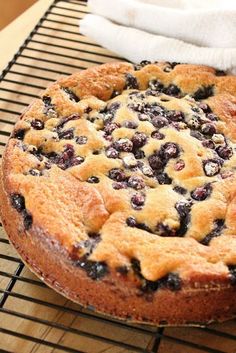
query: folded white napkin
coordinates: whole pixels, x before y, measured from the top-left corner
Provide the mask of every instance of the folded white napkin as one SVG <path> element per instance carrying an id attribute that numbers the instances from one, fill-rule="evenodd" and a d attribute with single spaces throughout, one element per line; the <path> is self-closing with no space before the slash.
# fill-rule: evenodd
<path id="1" fill-rule="evenodd" d="M 97 15 L 87 15 L 80 23 L 80 31 L 100 44 L 133 62 L 138 62 L 142 60 L 161 61 L 175 61 L 179 62 L 209 65 L 229 72 L 236 73 L 236 1 L 228 0 L 144 0 L 95 0 L 89 0 L 89 9 Z"/>
<path id="2" fill-rule="evenodd" d="M 89 0 L 88 4 L 91 12 L 109 19 L 123 25 L 136 28 L 157 34 L 178 39 L 201 46 L 218 47 L 236 47 L 236 0 L 226 0 L 148 0 Z"/>

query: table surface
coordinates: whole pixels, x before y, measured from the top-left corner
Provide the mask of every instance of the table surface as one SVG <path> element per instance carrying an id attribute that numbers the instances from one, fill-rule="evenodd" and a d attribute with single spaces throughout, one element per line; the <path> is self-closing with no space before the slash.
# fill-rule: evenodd
<path id="1" fill-rule="evenodd" d="M 181 345 L 181 340 L 187 340 L 202 345 L 206 345 L 219 352 L 236 353 L 236 341 L 230 335 L 236 336 L 236 327 L 234 320 L 221 325 L 216 325 L 211 328 L 224 335 L 221 337 L 196 328 L 169 328 L 164 331 L 170 337 L 179 339 L 178 345 L 172 340 L 163 340 L 159 348 L 158 353 L 200 353 L 204 351 L 190 346 Z M 7 301 L 6 310 L 24 311 L 25 315 L 37 317 L 51 321 L 77 329 L 91 330 L 95 333 L 113 336 L 131 344 L 136 343 L 139 347 L 148 344 L 152 346 L 151 338 L 142 335 L 138 336 L 130 331 L 128 335 L 124 329 L 117 330 L 111 330 L 100 323 L 86 319 L 77 318 L 70 313 L 52 310 L 42 310 L 41 306 L 29 301 L 24 307 L 21 302 L 11 297 Z M 1 53 L 0 58 L 0 71 L 2 71 L 38 21 L 51 4 L 53 0 L 40 0 L 0 32 Z M 34 322 L 27 322 L 22 319 L 0 313 L 0 327 L 13 328 L 27 334 L 58 343 L 72 345 L 77 350 L 78 337 L 54 328 L 46 328 Z M 79 307 L 53 291 L 43 287 L 30 285 L 26 282 L 18 282 L 14 290 L 22 294 L 62 305 L 74 309 Z M 0 334 L 0 347 L 17 353 L 49 353 L 61 352 L 27 340 L 23 341 L 13 337 L 4 335 Z M 128 351 L 112 345 L 106 347 L 103 343 L 99 344 L 95 341 L 90 340 L 89 346 L 86 337 L 79 337 L 80 349 L 92 353 L 123 353 Z M 5 106 L 1 103 L 3 108 L 10 109 L 7 101 L 21 99 L 19 88 L 23 90 L 27 88 L 15 84 L 15 93 L 4 92 Z M 96 58 L 102 62 L 115 60 L 109 57 L 110 53 L 102 48 L 96 47 L 97 54 Z M 78 65 L 85 65 L 86 58 L 94 59 L 95 55 L 91 52 L 94 48 L 87 43 L 86 49 L 91 51 L 85 52 L 81 51 L 80 56 L 83 60 Z M 17 256 L 11 246 L 0 242 L 0 252 L 12 256 Z M 67 57 L 66 62 L 73 65 L 76 48 L 83 49 L 83 41 L 73 47 L 74 52 Z M 0 258 L 0 266 L 11 274 L 16 270 L 12 263 L 4 263 Z M 0 130 L 10 131 L 13 126 L 0 121 Z M 28 269 L 24 268 L 22 275 L 26 278 L 36 280 Z M 44 85 L 46 81 L 40 81 L 40 76 L 43 72 L 38 69 L 35 83 Z M 10 278 L 0 277 L 0 287 L 5 288 Z M 2 136 L 0 143 L 0 153 L 3 153 L 3 145 L 7 140 L 7 136 Z M 29 67 L 17 68 L 27 74 L 31 74 Z M 55 75 L 52 70 L 46 74 L 54 81 Z M 64 49 L 57 48 L 59 52 L 69 51 L 67 42 Z M 35 47 L 45 49 L 44 45 L 34 43 Z M 56 69 L 66 71 L 66 66 L 60 68 L 58 62 Z M 0 228 L 0 238 L 6 238 L 5 234 Z M 24 101 L 28 104 L 32 98 L 25 96 Z M 34 65 L 34 58 L 26 63 Z M 73 35 L 67 33 L 67 37 L 73 40 Z M 16 117 L 8 116 L 13 122 Z M 87 66 L 93 65 L 88 59 Z M 55 69 L 53 65 L 48 64 L 51 69 Z M 30 76 L 27 83 L 32 83 Z"/>

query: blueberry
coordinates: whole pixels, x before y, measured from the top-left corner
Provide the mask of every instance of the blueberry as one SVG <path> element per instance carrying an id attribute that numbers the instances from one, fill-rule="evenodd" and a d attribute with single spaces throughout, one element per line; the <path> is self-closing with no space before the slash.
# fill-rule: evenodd
<path id="1" fill-rule="evenodd" d="M 70 258 L 78 263 L 78 261 L 81 257 L 81 252 L 83 253 L 83 257 L 84 261 L 88 256 L 92 254 L 93 251 L 97 245 L 101 240 L 101 238 L 99 234 L 95 233 L 90 233 L 88 234 L 89 238 L 88 239 L 80 241 L 79 243 L 75 243 L 73 246 L 72 250 L 70 253 Z M 96 235 L 91 237 L 90 236 L 90 235 Z"/>
<path id="2" fill-rule="evenodd" d="M 44 108 L 44 114 L 45 114 L 50 118 L 57 118 L 57 113 L 55 109 L 55 105 L 51 103 L 51 97 L 47 96 L 43 96 L 43 98 L 42 99 L 45 107 Z"/>
<path id="3" fill-rule="evenodd" d="M 169 72 L 173 70 L 175 67 L 176 66 L 180 64 L 181 63 L 175 62 L 166 62 L 166 65 L 163 71 L 165 72 Z"/>
<path id="4" fill-rule="evenodd" d="M 153 79 L 149 81 L 148 86 L 151 90 L 158 91 L 162 91 L 164 87 L 164 86 L 159 80 Z"/>
<path id="5" fill-rule="evenodd" d="M 113 114 L 113 116 L 115 112 L 119 109 L 121 105 L 119 101 L 114 101 L 116 102 L 112 102 L 107 108 L 107 110 Z"/>
<path id="6" fill-rule="evenodd" d="M 150 233 L 153 233 L 149 227 L 144 223 L 137 223 L 137 226 L 135 226 L 139 229 L 144 230 Z"/>
<path id="7" fill-rule="evenodd" d="M 216 151 L 221 158 L 226 159 L 230 159 L 232 157 L 233 153 L 233 151 L 231 147 L 227 146 L 220 146 L 216 148 Z"/>
<path id="8" fill-rule="evenodd" d="M 199 104 L 199 108 L 203 110 L 204 113 L 211 113 L 211 109 L 208 104 L 202 102 Z"/>
<path id="9" fill-rule="evenodd" d="M 150 294 L 154 292 L 158 289 L 160 288 L 161 284 L 161 282 L 159 280 L 155 281 L 151 281 L 144 279 L 143 279 L 140 287 L 141 291 L 145 293 L 149 293 Z M 149 300 L 153 300 L 151 299 L 153 298 L 149 299 Z"/>
<path id="10" fill-rule="evenodd" d="M 136 98 L 140 97 L 140 92 L 137 90 L 131 92 L 129 92 L 128 95 L 131 100 L 132 100 L 134 96 Z M 142 93 L 141 96 L 142 98 Z"/>
<path id="11" fill-rule="evenodd" d="M 163 223 L 161 223 L 161 222 L 157 224 L 156 229 L 156 233 L 160 236 L 167 237 L 171 237 L 176 235 L 176 230 L 172 229 L 167 225 Z"/>
<path id="12" fill-rule="evenodd" d="M 159 184 L 163 185 L 164 184 L 170 184 L 172 183 L 172 179 L 169 177 L 167 173 L 159 173 L 161 174 L 157 174 L 156 177 L 159 183 Z"/>
<path id="13" fill-rule="evenodd" d="M 159 153 L 159 154 L 163 159 L 168 160 L 172 158 L 177 158 L 180 152 L 178 145 L 176 143 L 168 142 L 161 146 Z"/>
<path id="14" fill-rule="evenodd" d="M 47 107 L 51 105 L 51 97 L 47 96 L 43 96 L 42 100 L 43 100 L 44 105 Z"/>
<path id="15" fill-rule="evenodd" d="M 128 186 L 129 186 L 137 190 L 143 189 L 145 187 L 145 183 L 142 177 L 133 175 L 134 176 L 131 176 L 128 180 Z"/>
<path id="16" fill-rule="evenodd" d="M 68 116 L 62 118 L 59 123 L 56 127 L 57 131 L 59 131 L 63 128 L 66 123 L 73 120 L 77 120 L 80 119 L 80 115 L 76 113 L 74 114 L 72 114 Z"/>
<path id="17" fill-rule="evenodd" d="M 133 102 L 135 103 L 128 104 L 128 108 L 136 112 L 143 113 L 144 113 L 145 109 L 144 108 L 144 103 L 138 102 Z"/>
<path id="18" fill-rule="evenodd" d="M 25 208 L 25 200 L 23 196 L 19 194 L 12 194 L 10 198 L 11 199 L 11 203 L 12 207 L 16 209 L 19 213 L 23 211 Z"/>
<path id="19" fill-rule="evenodd" d="M 29 230 L 31 228 L 33 221 L 32 215 L 27 211 L 25 209 L 23 212 L 23 221 L 25 229 L 25 230 Z"/>
<path id="20" fill-rule="evenodd" d="M 164 112 L 164 108 L 159 104 L 158 104 L 155 102 L 151 103 L 139 102 L 135 102 L 128 105 L 128 107 L 134 111 L 140 113 L 139 115 L 139 119 L 142 120 L 147 120 L 149 116 L 158 115 L 159 115 Z M 144 119 L 142 119 L 142 115 L 144 115 Z"/>
<path id="21" fill-rule="evenodd" d="M 110 179 L 117 181 L 124 181 L 126 180 L 126 176 L 124 171 L 122 169 L 116 168 L 114 168 L 110 170 L 108 175 Z"/>
<path id="22" fill-rule="evenodd" d="M 126 79 L 126 83 L 125 88 L 128 89 L 138 89 L 139 87 L 137 80 L 137 78 L 131 74 L 130 73 L 126 73 L 125 77 Z"/>
<path id="23" fill-rule="evenodd" d="M 35 176 L 41 176 L 42 174 L 43 173 L 36 169 L 30 169 L 29 172 L 30 175 Z"/>
<path id="24" fill-rule="evenodd" d="M 108 123 L 110 124 L 106 124 L 104 128 L 104 130 L 106 134 L 110 134 L 116 129 L 120 127 L 121 126 L 115 123 Z"/>
<path id="25" fill-rule="evenodd" d="M 70 128 L 70 129 L 58 132 L 58 135 L 59 139 L 73 139 L 74 137 L 74 128 Z"/>
<path id="26" fill-rule="evenodd" d="M 217 121 L 218 119 L 218 118 L 215 114 L 211 113 L 210 113 L 206 115 L 207 118 L 212 121 Z"/>
<path id="27" fill-rule="evenodd" d="M 169 124 L 168 120 L 164 117 L 160 115 L 158 116 L 156 116 L 152 117 L 151 121 L 154 127 L 159 128 L 161 128 L 168 125 Z"/>
<path id="28" fill-rule="evenodd" d="M 152 155 L 148 157 L 148 161 L 152 169 L 157 170 L 161 170 L 164 166 L 163 162 L 159 156 L 155 154 Z"/>
<path id="29" fill-rule="evenodd" d="M 207 148 L 214 149 L 215 149 L 215 145 L 213 141 L 208 139 L 209 140 L 206 140 L 202 141 L 202 145 Z"/>
<path id="30" fill-rule="evenodd" d="M 126 265 L 122 265 L 124 266 L 120 266 L 116 267 L 116 271 L 122 275 L 125 276 L 128 274 L 129 270 Z"/>
<path id="31" fill-rule="evenodd" d="M 112 93 L 111 98 L 113 98 L 121 94 L 120 93 L 120 92 L 116 90 L 115 89 Z"/>
<path id="32" fill-rule="evenodd" d="M 33 120 L 31 121 L 31 125 L 34 129 L 39 130 L 45 129 L 44 128 L 44 122 L 38 119 Z"/>
<path id="33" fill-rule="evenodd" d="M 93 153 L 93 155 L 98 156 L 100 153 L 101 155 L 101 150 L 94 150 Z"/>
<path id="34" fill-rule="evenodd" d="M 75 138 L 75 142 L 80 145 L 86 144 L 88 140 L 87 136 L 80 135 L 82 136 L 78 136 Z"/>
<path id="35" fill-rule="evenodd" d="M 180 200 L 182 201 L 177 202 L 175 206 L 176 209 L 179 215 L 180 221 L 180 226 L 178 230 L 176 232 L 176 236 L 184 236 L 188 229 L 188 227 L 190 220 L 190 214 L 192 203 L 191 201 L 184 200 Z"/>
<path id="36" fill-rule="evenodd" d="M 184 160 L 180 159 L 179 159 L 174 166 L 174 170 L 176 171 L 180 171 L 185 167 L 185 163 Z"/>
<path id="37" fill-rule="evenodd" d="M 138 259 L 132 258 L 131 261 L 131 265 L 134 272 L 137 276 L 143 278 L 142 273 L 141 275 L 141 270 L 140 261 Z"/>
<path id="38" fill-rule="evenodd" d="M 62 88 L 64 92 L 68 95 L 70 100 L 77 103 L 78 101 L 79 103 L 80 99 L 73 91 L 68 88 Z"/>
<path id="39" fill-rule="evenodd" d="M 200 113 L 201 111 L 199 107 L 191 107 L 191 110 L 196 113 Z"/>
<path id="40" fill-rule="evenodd" d="M 136 159 L 141 159 L 145 158 L 145 154 L 143 150 L 137 149 L 136 148 L 133 152 Z"/>
<path id="41" fill-rule="evenodd" d="M 134 194 L 131 198 L 131 203 L 133 208 L 137 210 L 141 209 L 145 202 L 145 195 L 141 193 L 138 193 Z"/>
<path id="42" fill-rule="evenodd" d="M 165 135 L 164 134 L 159 132 L 160 131 L 154 131 L 151 133 L 151 137 L 155 139 L 161 140 L 165 138 Z"/>
<path id="43" fill-rule="evenodd" d="M 85 114 L 89 114 L 93 109 L 92 108 L 88 106 L 88 107 L 85 108 L 84 111 Z"/>
<path id="44" fill-rule="evenodd" d="M 149 120 L 149 116 L 146 114 L 142 113 L 137 115 L 139 116 L 138 117 L 140 121 L 148 121 Z"/>
<path id="45" fill-rule="evenodd" d="M 107 135 L 105 133 L 103 137 L 105 137 L 103 138 L 110 142 L 114 141 L 113 140 L 113 139 L 112 135 Z"/>
<path id="46" fill-rule="evenodd" d="M 110 158 L 111 158 L 115 159 L 119 157 L 119 153 L 115 148 L 111 147 L 110 146 L 107 150 L 106 148 L 106 152 L 105 152 L 107 157 Z"/>
<path id="47" fill-rule="evenodd" d="M 213 85 L 207 85 L 209 86 L 204 86 L 199 88 L 193 95 L 193 98 L 196 100 L 200 100 L 209 98 L 209 97 L 214 95 Z"/>
<path id="48" fill-rule="evenodd" d="M 66 144 L 64 150 L 60 155 L 53 152 L 49 154 L 46 155 L 46 157 L 51 161 L 49 162 L 57 164 L 58 167 L 64 170 L 75 165 L 81 164 L 84 160 L 84 158 L 79 156 L 75 156 L 75 153 L 73 145 L 69 144 Z"/>
<path id="49" fill-rule="evenodd" d="M 215 75 L 218 76 L 226 76 L 227 75 L 225 71 L 216 69 L 215 71 Z"/>
<path id="50" fill-rule="evenodd" d="M 133 136 L 131 140 L 133 144 L 134 147 L 137 148 L 142 147 L 146 144 L 147 140 L 147 138 L 146 134 L 145 134 L 141 132 L 136 132 Z"/>
<path id="51" fill-rule="evenodd" d="M 188 191 L 184 188 L 180 186 L 175 186 L 173 189 L 174 191 L 182 195 L 185 195 L 187 192 Z"/>
<path id="52" fill-rule="evenodd" d="M 232 285 L 236 285 L 236 265 L 228 265 L 229 272 L 230 276 L 230 281 Z"/>
<path id="53" fill-rule="evenodd" d="M 166 288 L 172 291 L 177 291 L 181 289 L 182 283 L 182 282 L 178 274 L 176 273 L 170 273 L 158 280 L 154 281 L 145 280 L 142 285 L 141 289 L 143 292 L 147 292 L 150 293 L 155 291 L 160 288 Z"/>
<path id="54" fill-rule="evenodd" d="M 99 183 L 99 181 L 100 181 L 98 177 L 94 176 L 92 176 L 88 178 L 87 181 L 89 183 Z"/>
<path id="55" fill-rule="evenodd" d="M 168 87 L 164 88 L 163 92 L 168 95 L 173 96 L 178 96 L 181 92 L 181 91 L 176 85 L 172 84 L 171 83 Z"/>
<path id="56" fill-rule="evenodd" d="M 137 71 L 141 69 L 143 67 L 149 64 L 151 64 L 151 62 L 147 60 L 144 60 L 142 61 L 138 64 L 134 64 L 133 67 L 134 65 L 134 70 Z"/>
<path id="57" fill-rule="evenodd" d="M 161 90 L 156 90 L 148 89 L 145 91 L 145 95 L 148 97 L 149 96 L 155 96 L 156 97 L 161 95 Z"/>
<path id="58" fill-rule="evenodd" d="M 132 151 L 133 147 L 133 142 L 126 138 L 122 138 L 120 139 L 114 143 L 114 147 L 117 151 L 130 152 Z"/>
<path id="59" fill-rule="evenodd" d="M 137 223 L 136 219 L 132 216 L 128 217 L 126 220 L 126 224 L 131 227 L 136 227 L 137 225 Z"/>
<path id="60" fill-rule="evenodd" d="M 78 264 L 81 268 L 85 270 L 88 276 L 89 277 L 94 280 L 97 280 L 103 277 L 107 274 L 109 273 L 108 268 L 105 262 L 97 262 L 85 259 L 86 260 L 79 261 Z"/>
<path id="61" fill-rule="evenodd" d="M 44 160 L 43 159 L 43 152 L 41 148 L 39 147 L 38 149 L 34 147 L 31 151 L 28 152 L 33 155 L 40 161 Z"/>
<path id="62" fill-rule="evenodd" d="M 117 101 L 112 103 L 108 106 L 107 106 L 102 110 L 100 112 L 103 116 L 104 124 L 110 123 L 114 118 L 116 112 L 119 108 L 120 106 L 120 102 Z"/>
<path id="63" fill-rule="evenodd" d="M 70 167 L 74 166 L 79 165 L 84 162 L 84 158 L 80 156 L 75 156 L 77 157 L 73 157 L 70 162 L 70 166 L 69 164 Z"/>
<path id="64" fill-rule="evenodd" d="M 12 136 L 12 138 L 15 138 L 19 140 L 23 140 L 26 132 L 26 130 L 22 129 L 17 129 L 19 130 L 14 130 Z"/>
<path id="65" fill-rule="evenodd" d="M 183 112 L 176 110 L 170 110 L 172 111 L 168 111 L 167 113 L 167 117 L 170 121 L 174 122 L 172 121 L 179 122 L 184 121 L 185 118 Z"/>
<path id="66" fill-rule="evenodd" d="M 203 134 L 211 136 L 216 133 L 216 127 L 211 123 L 206 123 L 201 126 L 201 130 Z"/>
<path id="67" fill-rule="evenodd" d="M 151 61 L 147 60 L 142 60 L 140 63 L 141 66 L 143 67 L 147 65 L 151 64 Z"/>
<path id="68" fill-rule="evenodd" d="M 64 152 L 65 153 L 64 157 L 66 158 L 70 158 L 74 156 L 74 151 L 75 153 L 74 148 L 74 146 L 70 144 L 67 144 L 63 147 L 65 147 Z"/>
<path id="69" fill-rule="evenodd" d="M 201 242 L 201 244 L 205 245 L 209 245 L 210 241 L 215 237 L 216 237 L 220 236 L 222 231 L 225 227 L 225 220 L 223 219 L 216 219 L 214 222 L 214 226 L 212 231 L 208 234 L 205 237 Z"/>
<path id="70" fill-rule="evenodd" d="M 114 182 L 113 184 L 112 182 L 112 186 L 115 190 L 126 189 L 128 187 L 126 182 Z"/>
<path id="71" fill-rule="evenodd" d="M 211 184 L 205 184 L 204 186 L 196 188 L 196 189 L 191 192 L 191 196 L 194 200 L 201 201 L 202 201 L 208 198 L 210 195 L 212 191 L 212 187 Z"/>
<path id="72" fill-rule="evenodd" d="M 135 121 L 125 121 L 124 123 L 124 127 L 131 129 L 135 129 L 139 126 L 138 125 Z"/>
<path id="73" fill-rule="evenodd" d="M 181 289 L 181 280 L 178 274 L 176 273 L 170 273 L 166 276 L 165 280 L 166 284 L 166 287 L 172 291 L 177 291 Z"/>
<path id="74" fill-rule="evenodd" d="M 166 276 L 158 280 L 154 281 L 150 281 L 144 278 L 141 271 L 140 261 L 138 259 L 134 258 L 132 259 L 131 260 L 131 266 L 135 275 L 141 280 L 140 290 L 141 288 L 142 292 L 144 292 L 151 293 L 162 287 L 167 288 L 173 291 L 176 291 L 181 289 L 181 280 L 178 274 L 172 273 L 167 274 Z"/>
<path id="75" fill-rule="evenodd" d="M 110 112 L 105 112 L 101 115 L 103 115 L 103 120 L 105 125 L 109 123 L 111 123 L 114 118 L 114 114 Z M 92 119 L 94 120 L 89 119 L 89 121 L 94 122 L 95 120 L 95 118 Z"/>

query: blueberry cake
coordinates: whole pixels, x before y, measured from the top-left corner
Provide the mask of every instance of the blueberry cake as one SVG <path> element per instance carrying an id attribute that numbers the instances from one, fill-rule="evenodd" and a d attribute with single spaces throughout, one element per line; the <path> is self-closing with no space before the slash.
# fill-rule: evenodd
<path id="1" fill-rule="evenodd" d="M 26 264 L 50 286 L 70 299 L 94 310 L 127 320 L 158 325 L 172 325 L 205 324 L 214 321 L 222 321 L 236 316 L 236 78 L 209 67 L 171 63 L 152 63 L 145 61 L 137 65 L 122 62 L 100 65 L 58 80 L 27 108 L 16 125 L 7 145 L 3 159 L 1 185 L 1 211 L 2 221 L 11 241 Z"/>

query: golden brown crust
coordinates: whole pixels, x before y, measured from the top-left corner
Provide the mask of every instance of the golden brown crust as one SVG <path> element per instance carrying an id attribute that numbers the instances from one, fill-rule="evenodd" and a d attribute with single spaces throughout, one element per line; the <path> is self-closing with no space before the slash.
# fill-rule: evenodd
<path id="1" fill-rule="evenodd" d="M 51 286 L 84 305 L 93 305 L 96 309 L 118 317 L 158 324 L 185 324 L 191 322 L 203 323 L 234 317 L 236 310 L 235 289 L 229 269 L 236 265 L 236 230 L 235 182 L 234 171 L 236 160 L 234 153 L 220 162 L 218 172 L 207 176 L 204 163 L 216 159 L 217 148 L 227 142 L 227 147 L 233 151 L 236 143 L 235 117 L 236 113 L 236 78 L 232 76 L 217 76 L 214 69 L 202 66 L 180 65 L 173 67 L 164 63 L 147 65 L 134 72 L 132 64 L 116 63 L 102 65 L 59 80 L 44 92 L 43 99 L 36 100 L 27 110 L 15 128 L 15 135 L 9 141 L 3 160 L 3 177 L 0 206 L 3 223 L 10 238 L 25 262 Z M 157 129 L 165 136 L 160 140 L 152 137 L 157 128 L 152 120 L 147 121 L 139 118 L 139 113 L 130 107 L 135 104 L 140 104 L 140 99 L 163 108 L 161 115 L 167 117 L 170 112 L 181 112 L 186 118 Z M 143 167 L 149 167 L 150 157 L 170 142 L 179 148 L 178 162 L 186 164 L 182 170 L 176 169 L 177 155 L 164 162 L 163 168 L 172 181 L 159 181 L 159 175 L 154 169 L 154 177 L 143 173 Z M 122 138 L 132 140 L 135 132 L 145 134 L 148 140 L 139 150 L 146 155 L 141 164 L 135 164 L 134 168 L 126 163 L 138 163 L 130 152 L 125 150 L 119 152 L 119 158 L 110 158 L 106 151 Z M 214 121 L 215 132 L 203 138 L 215 142 L 214 151 L 202 144 L 202 140 L 190 135 L 190 120 L 197 114 L 204 125 L 211 123 L 209 114 L 216 115 L 221 119 Z M 104 110 L 119 102 L 113 123 L 118 124 L 114 131 L 104 134 Z M 113 168 L 124 169 L 126 174 L 125 187 L 114 187 L 114 179 L 108 176 Z M 210 196 L 198 202 L 191 196 L 194 190 L 210 184 Z M 146 94 L 147 85 L 154 80 L 159 80 L 164 88 L 164 94 Z M 14 210 L 10 201 L 11 195 L 24 195 L 25 210 Z M 145 205 L 136 209 L 132 203 L 132 196 L 145 193 Z M 125 89 L 126 83 L 141 91 L 144 98 L 130 98 L 131 91 Z M 94 274 L 89 266 L 97 263 L 103 278 L 92 279 Z M 146 187 L 130 186 L 132 176 L 141 178 Z M 31 123 L 36 119 L 44 123 L 44 129 L 32 128 Z M 190 95 L 207 102 L 209 106 L 202 108 Z M 33 224 L 25 225 L 24 214 L 33 216 Z M 86 143 L 75 143 L 75 136 L 86 136 Z M 127 226 L 127 218 L 135 218 L 137 226 Z M 186 190 L 187 196 L 174 191 L 175 186 Z M 185 202 L 183 214 L 178 210 L 177 204 Z M 85 182 L 95 175 L 100 182 Z M 187 223 L 189 208 L 191 208 L 191 226 Z M 128 120 L 136 126 L 131 128 L 125 125 Z M 72 117 L 72 113 L 78 116 L 65 122 L 65 117 Z M 24 131 L 23 138 L 16 136 L 18 131 Z M 161 233 L 160 227 L 164 227 L 169 236 Z M 119 94 L 125 91 L 110 101 L 113 92 Z M 56 264 L 60 261 L 60 274 Z M 83 244 L 90 242 L 89 248 Z M 117 269 L 123 269 L 122 275 Z"/>
<path id="2" fill-rule="evenodd" d="M 217 321 L 223 321 L 234 317 L 236 313 L 236 302 L 235 289 L 229 285 L 224 277 L 216 283 L 210 283 L 211 278 L 208 278 L 208 282 L 194 288 L 194 283 L 186 283 L 182 291 L 176 292 L 162 289 L 156 292 L 154 296 L 148 295 L 144 298 L 140 294 L 134 284 L 125 277 L 113 272 L 100 281 L 91 280 L 80 268 L 71 265 L 60 246 L 50 238 L 40 226 L 32 229 L 33 236 L 18 227 L 22 220 L 15 210 L 10 206 L 8 198 L 1 182 L 0 187 L 1 203 L 5 205 L 1 209 L 2 221 L 12 243 L 25 263 L 29 266 L 31 270 L 52 288 L 74 301 L 93 310 L 111 315 L 118 318 L 134 322 L 139 322 L 163 326 L 170 325 L 190 325 L 197 326 Z"/>

